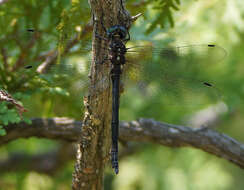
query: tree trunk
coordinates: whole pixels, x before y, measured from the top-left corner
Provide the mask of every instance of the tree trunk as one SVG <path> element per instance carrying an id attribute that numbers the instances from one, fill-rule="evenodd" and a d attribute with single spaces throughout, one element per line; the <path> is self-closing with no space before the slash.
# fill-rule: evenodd
<path id="1" fill-rule="evenodd" d="M 91 95 L 95 89 L 90 88 L 88 96 L 84 98 L 84 103 L 86 107 L 85 116 L 83 122 L 81 137 L 78 146 L 75 168 L 73 175 L 73 182 L 72 186 L 73 190 L 92 190 L 103 189 L 103 185 L 104 169 L 105 165 L 110 159 L 111 135 L 110 127 L 111 123 L 111 88 L 97 95 Z M 105 61 L 107 53 L 107 42 L 102 38 L 106 38 L 106 32 L 105 30 L 114 25 L 122 25 L 129 28 L 132 20 L 128 13 L 124 8 L 122 1 L 114 0 L 89 0 L 92 11 L 93 27 L 93 43 L 92 47 L 93 55 L 93 59 L 90 72 L 91 87 L 103 78 L 110 75 L 109 61 Z"/>

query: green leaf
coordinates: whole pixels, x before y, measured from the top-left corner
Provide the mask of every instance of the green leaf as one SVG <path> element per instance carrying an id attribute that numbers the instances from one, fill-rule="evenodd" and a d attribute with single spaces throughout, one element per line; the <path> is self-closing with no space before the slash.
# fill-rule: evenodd
<path id="1" fill-rule="evenodd" d="M 175 1 L 179 6 L 180 4 L 180 0 L 175 0 Z"/>
<path id="2" fill-rule="evenodd" d="M 8 108 L 7 110 L 6 102 L 1 102 L 0 105 L 0 114 L 7 112 Z"/>
<path id="3" fill-rule="evenodd" d="M 28 124 L 32 124 L 32 123 L 31 119 L 27 118 L 28 117 L 23 117 L 23 121 Z"/>
<path id="4" fill-rule="evenodd" d="M 169 14 L 168 15 L 168 19 L 171 27 L 174 27 L 174 21 L 171 13 Z M 169 11 L 170 13 L 170 10 Z"/>
<path id="5" fill-rule="evenodd" d="M 175 11 L 179 11 L 180 10 L 176 5 L 172 3 L 171 6 Z"/>
<path id="6" fill-rule="evenodd" d="M 9 109 L 7 107 L 7 103 L 3 102 L 1 103 L 0 104 L 0 124 L 7 125 L 10 123 L 17 123 L 21 121 L 21 120 L 15 108 Z"/>
<path id="7" fill-rule="evenodd" d="M 6 130 L 2 128 L 4 127 L 0 125 L 0 136 L 5 136 L 6 134 Z"/>

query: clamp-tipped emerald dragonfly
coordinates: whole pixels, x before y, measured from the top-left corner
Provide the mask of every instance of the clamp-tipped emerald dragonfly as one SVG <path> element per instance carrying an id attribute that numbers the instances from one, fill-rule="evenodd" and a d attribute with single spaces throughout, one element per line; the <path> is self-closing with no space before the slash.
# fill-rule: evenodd
<path id="1" fill-rule="evenodd" d="M 168 51 L 172 53 L 172 49 L 170 50 L 155 49 L 151 51 L 149 51 L 150 47 L 145 46 L 137 47 L 137 50 L 133 50 L 136 48 L 126 48 L 125 43 L 130 40 L 130 35 L 128 31 L 125 27 L 119 25 L 115 25 L 108 29 L 106 35 L 105 41 L 106 37 L 109 45 L 108 52 L 108 58 L 111 63 L 111 70 L 110 74 L 112 83 L 112 119 L 111 123 L 112 137 L 112 145 L 111 154 L 112 168 L 114 168 L 116 175 L 119 171 L 118 162 L 118 140 L 119 132 L 118 128 L 119 124 L 119 108 L 120 86 L 120 78 L 122 73 L 130 70 L 133 64 L 127 63 L 125 55 L 126 53 L 139 52 L 138 49 L 139 47 L 141 49 L 140 53 L 144 52 L 145 56 L 147 51 L 148 51 L 153 53 L 162 54 L 162 55 Z M 200 86 L 207 87 L 213 87 L 213 84 L 206 81 L 198 81 Z M 219 49 L 214 45 L 203 45 L 202 48 L 210 49 Z M 181 49 L 185 49 L 182 47 L 177 50 Z M 200 47 L 194 46 L 198 49 Z M 141 70 L 138 67 L 137 70 Z M 187 49 L 188 47 L 184 47 Z"/>
<path id="2" fill-rule="evenodd" d="M 163 48 L 151 45 L 139 45 L 130 47 L 126 47 L 126 43 L 130 40 L 130 35 L 126 27 L 120 25 L 116 25 L 106 30 L 106 37 L 97 37 L 103 40 L 108 44 L 107 48 L 108 54 L 104 59 L 105 64 L 109 65 L 110 71 L 110 75 L 104 78 L 93 86 L 95 91 L 107 90 L 111 82 L 112 88 L 112 119 L 111 123 L 112 139 L 111 157 L 112 165 L 116 174 L 119 172 L 118 159 L 119 113 L 120 91 L 122 84 L 127 84 L 128 86 L 136 84 L 139 86 L 139 91 L 143 92 L 145 96 L 157 96 L 158 94 L 168 102 L 169 105 L 181 104 L 174 107 L 176 109 L 182 105 L 187 105 L 200 104 L 200 100 L 203 100 L 206 104 L 210 99 L 210 102 L 218 101 L 221 95 L 221 94 L 213 81 L 208 78 L 211 75 L 218 71 L 218 63 L 226 54 L 225 50 L 218 46 L 210 44 L 192 45 L 169 48 Z M 210 70 L 206 76 L 201 73 Z M 27 64 L 25 68 L 31 68 L 31 64 Z M 33 30 L 29 30 L 29 32 L 36 32 Z"/>

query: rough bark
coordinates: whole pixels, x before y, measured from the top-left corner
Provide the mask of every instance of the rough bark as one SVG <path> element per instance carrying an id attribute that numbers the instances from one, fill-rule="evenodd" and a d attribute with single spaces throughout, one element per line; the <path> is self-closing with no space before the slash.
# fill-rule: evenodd
<path id="1" fill-rule="evenodd" d="M 82 132 L 78 147 L 75 168 L 72 185 L 73 190 L 77 190 L 81 189 L 86 190 L 99 189 L 103 189 L 103 185 L 104 169 L 105 163 L 109 160 L 110 156 L 111 134 L 110 130 L 111 114 L 111 93 L 109 89 L 106 91 L 97 95 L 91 95 L 94 89 L 90 89 L 89 95 L 84 101 L 86 108 L 85 116 L 83 121 Z M 91 66 L 90 78 L 92 87 L 105 76 L 110 75 L 110 69 L 106 64 L 102 64 L 107 54 L 106 45 L 107 42 L 101 39 L 106 35 L 105 29 L 117 24 L 128 26 L 129 20 L 131 19 L 129 15 L 125 10 L 123 5 L 123 1 L 111 0 L 89 0 L 92 12 L 93 24 L 93 43 L 92 47 L 93 53 L 93 60 Z"/>
<path id="2" fill-rule="evenodd" d="M 236 140 L 226 135 L 209 128 L 196 128 L 198 129 L 183 126 L 179 126 L 160 122 L 150 119 L 141 119 L 137 121 L 125 122 L 120 122 L 120 140 L 124 142 L 134 141 L 139 142 L 153 143 L 171 147 L 193 147 L 204 151 L 230 161 L 239 167 L 244 168 L 244 145 Z M 32 120 L 32 124 L 28 125 L 24 123 L 6 126 L 7 135 L 0 137 L 0 145 L 4 145 L 11 141 L 21 138 L 37 137 L 42 138 L 61 140 L 61 139 L 70 142 L 75 142 L 79 140 L 79 133 L 81 133 L 80 127 L 83 123 L 66 118 L 44 119 L 39 119 L 37 118 Z"/>

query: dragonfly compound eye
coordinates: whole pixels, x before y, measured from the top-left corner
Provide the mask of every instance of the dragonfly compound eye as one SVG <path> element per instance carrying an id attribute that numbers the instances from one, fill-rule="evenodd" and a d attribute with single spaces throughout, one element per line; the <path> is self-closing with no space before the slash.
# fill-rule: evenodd
<path id="1" fill-rule="evenodd" d="M 118 35 L 120 39 L 125 39 L 127 34 L 127 31 L 125 27 L 118 25 L 114 25 L 116 26 L 113 26 L 107 30 L 107 36 L 110 38 L 112 38 Z"/>

